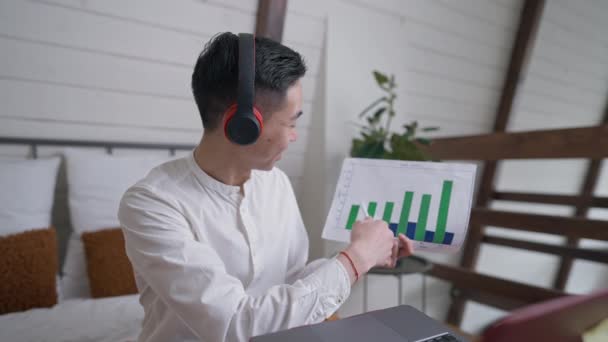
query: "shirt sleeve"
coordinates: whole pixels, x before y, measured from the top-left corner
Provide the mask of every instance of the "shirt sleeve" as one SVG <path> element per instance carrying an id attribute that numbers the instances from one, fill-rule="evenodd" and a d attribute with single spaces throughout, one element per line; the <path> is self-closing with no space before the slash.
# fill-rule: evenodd
<path id="1" fill-rule="evenodd" d="M 291 283 L 273 286 L 262 295 L 254 296 L 247 294 L 240 280 L 228 274 L 223 263 L 215 251 L 214 246 L 196 240 L 187 220 L 180 212 L 178 205 L 166 197 L 156 195 L 152 189 L 142 187 L 130 189 L 122 199 L 119 211 L 119 217 L 125 237 L 126 251 L 135 271 L 172 311 L 201 339 L 217 341 L 235 341 L 246 340 L 251 337 L 297 326 L 319 322 L 336 310 L 350 294 L 350 282 L 347 272 L 339 261 L 334 258 L 326 260 L 306 276 Z"/>
<path id="2" fill-rule="evenodd" d="M 284 207 L 292 208 L 294 217 L 296 224 L 290 229 L 294 229 L 290 235 L 290 239 L 288 257 L 288 261 L 287 282 L 291 284 L 301 278 L 305 277 L 326 263 L 329 259 L 321 258 L 307 263 L 309 255 L 309 239 L 297 202 L 294 192 L 288 177 L 282 172 L 282 177 L 286 191 L 286 196 L 285 201 L 289 204 Z M 327 317 L 333 313 L 332 311 Z"/>

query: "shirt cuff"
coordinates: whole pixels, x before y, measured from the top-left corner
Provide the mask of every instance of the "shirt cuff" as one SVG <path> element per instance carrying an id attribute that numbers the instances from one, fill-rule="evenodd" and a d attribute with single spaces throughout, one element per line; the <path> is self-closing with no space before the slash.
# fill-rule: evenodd
<path id="1" fill-rule="evenodd" d="M 315 273 L 314 281 L 318 284 L 315 284 L 318 290 L 318 295 L 319 304 L 317 310 L 314 311 L 312 318 L 313 322 L 320 322 L 335 313 L 346 300 L 350 294 L 351 288 L 351 284 L 350 277 L 347 271 L 340 261 L 335 258 L 331 258 L 322 266 Z"/>

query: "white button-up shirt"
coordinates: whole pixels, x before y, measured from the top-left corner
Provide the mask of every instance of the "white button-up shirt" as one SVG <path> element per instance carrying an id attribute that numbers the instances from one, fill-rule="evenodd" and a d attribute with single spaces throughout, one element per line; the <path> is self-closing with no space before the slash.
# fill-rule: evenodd
<path id="1" fill-rule="evenodd" d="M 245 341 L 254 336 L 302 325 L 320 322 L 335 312 L 350 293 L 350 278 L 344 266 L 334 258 L 318 260 L 307 265 L 308 239 L 290 182 L 284 173 L 276 168 L 270 171 L 252 171 L 250 179 L 244 184 L 244 195 L 238 186 L 229 186 L 214 179 L 200 169 L 191 155 L 166 163 L 154 169 L 142 180 L 128 190 L 121 201 L 119 217 L 124 234 L 127 254 L 133 266 L 136 281 L 145 315 L 140 341 Z"/>

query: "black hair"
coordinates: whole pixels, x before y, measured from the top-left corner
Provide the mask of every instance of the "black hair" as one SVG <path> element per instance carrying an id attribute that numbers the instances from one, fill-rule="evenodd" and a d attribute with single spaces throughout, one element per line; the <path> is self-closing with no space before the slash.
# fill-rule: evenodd
<path id="1" fill-rule="evenodd" d="M 219 124 L 222 116 L 226 109 L 237 100 L 238 72 L 238 36 L 229 32 L 225 32 L 214 36 L 205 46 L 198 58 L 192 76 L 192 90 L 205 129 L 214 130 Z M 262 111 L 265 120 L 277 106 L 283 105 L 287 90 L 291 86 L 306 73 L 306 67 L 303 59 L 300 54 L 277 42 L 266 38 L 255 37 L 255 78 L 256 104 Z"/>

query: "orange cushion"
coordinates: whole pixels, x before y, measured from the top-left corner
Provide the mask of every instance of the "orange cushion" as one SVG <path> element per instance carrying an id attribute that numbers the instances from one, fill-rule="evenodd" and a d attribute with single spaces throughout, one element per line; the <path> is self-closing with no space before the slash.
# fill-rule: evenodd
<path id="1" fill-rule="evenodd" d="M 126 255 L 124 237 L 120 228 L 112 228 L 93 232 L 86 232 L 82 234 L 82 240 L 84 245 L 89 283 L 90 284 L 91 296 L 95 298 L 117 296 L 137 293 L 132 266 Z"/>
<path id="2" fill-rule="evenodd" d="M 0 314 L 28 310 L 32 308 L 51 307 L 57 303 L 56 277 L 58 265 L 56 233 L 55 229 L 51 228 L 31 230 L 6 236 L 0 238 Z"/>

